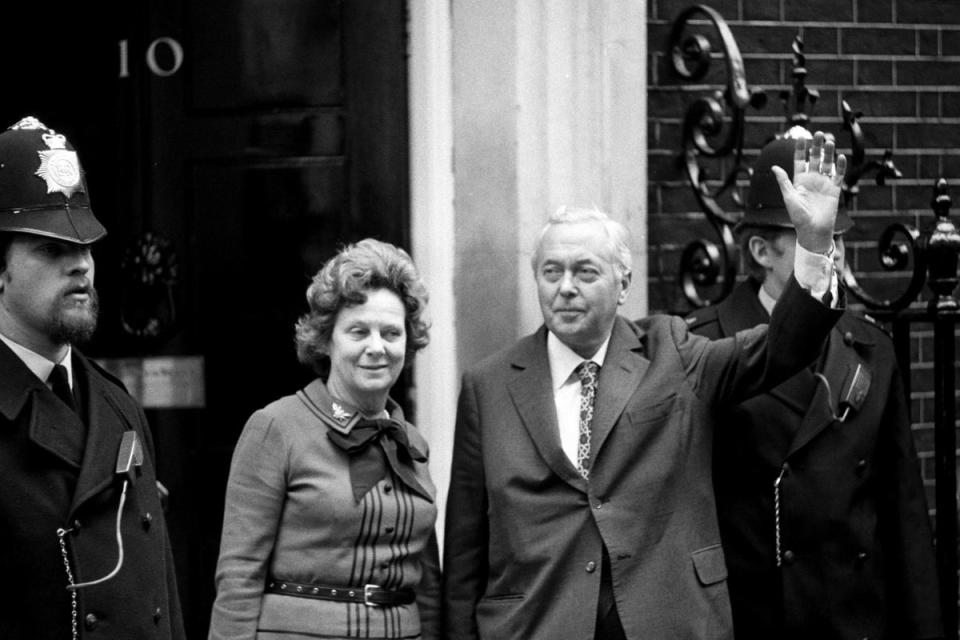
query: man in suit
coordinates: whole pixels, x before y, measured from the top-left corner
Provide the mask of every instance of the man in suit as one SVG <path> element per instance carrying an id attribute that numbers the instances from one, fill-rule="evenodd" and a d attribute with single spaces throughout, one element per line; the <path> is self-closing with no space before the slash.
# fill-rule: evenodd
<path id="1" fill-rule="evenodd" d="M 630 255 L 626 229 L 597 211 L 559 211 L 543 229 L 532 260 L 545 326 L 465 373 L 459 402 L 446 521 L 444 593 L 448 638 L 495 640 L 618 639 L 641 640 L 724 639 L 732 637 L 725 564 L 718 530 L 711 477 L 714 410 L 722 404 L 736 403 L 777 383 L 808 364 L 840 312 L 823 304 L 832 280 L 832 234 L 845 161 L 841 155 L 833 172 L 833 147 L 819 136 L 793 182 L 780 171 L 798 233 L 797 270 L 769 327 L 751 329 L 715 342 L 689 333 L 682 319 L 655 316 L 634 324 L 617 315 L 630 283 Z"/>
<path id="2" fill-rule="evenodd" d="M 88 638 L 173 640 L 185 638 L 171 552 L 155 476 L 152 442 L 144 414 L 119 383 L 74 348 L 92 336 L 96 325 L 97 305 L 91 244 L 107 233 L 92 213 L 78 156 L 62 135 L 29 116 L 0 134 L 0 477 L 0 639 L 43 640 Z"/>
<path id="3" fill-rule="evenodd" d="M 738 640 L 780 638 L 786 640 L 861 638 L 904 640 L 941 637 L 934 553 L 925 497 L 910 428 L 907 402 L 890 338 L 869 319 L 847 312 L 838 320 L 813 368 L 805 369 L 767 393 L 722 410 L 715 439 L 714 478 L 721 536 L 726 556 L 735 633 Z M 769 321 L 771 312 L 779 307 L 794 256 L 795 232 L 770 167 L 790 161 L 795 141 L 781 138 L 764 146 L 752 175 L 744 217 L 737 228 L 750 278 L 738 285 L 721 304 L 694 312 L 688 318 L 691 330 L 716 340 Z M 836 220 L 835 257 L 839 271 L 844 267 L 844 234 L 854 223 L 842 209 Z"/>

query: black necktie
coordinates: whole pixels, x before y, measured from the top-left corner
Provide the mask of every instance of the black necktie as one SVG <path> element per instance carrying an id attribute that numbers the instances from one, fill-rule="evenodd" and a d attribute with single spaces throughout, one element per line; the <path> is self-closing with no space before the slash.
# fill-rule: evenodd
<path id="1" fill-rule="evenodd" d="M 77 413 L 77 407 L 75 399 L 70 388 L 67 370 L 63 365 L 57 363 L 54 367 L 48 379 L 51 384 L 53 392 L 73 411 Z"/>

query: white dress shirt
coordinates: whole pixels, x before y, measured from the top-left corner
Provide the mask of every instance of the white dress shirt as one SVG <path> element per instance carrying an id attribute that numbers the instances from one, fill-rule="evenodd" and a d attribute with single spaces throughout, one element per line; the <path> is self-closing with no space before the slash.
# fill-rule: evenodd
<path id="1" fill-rule="evenodd" d="M 558 339 L 553 333 L 548 331 L 547 342 L 547 351 L 558 423 L 561 448 L 576 468 L 577 460 L 579 433 L 580 393 L 582 385 L 578 376 L 573 373 L 576 367 L 585 360 Z M 610 340 L 609 334 L 597 351 L 590 359 L 602 367 Z"/>
<path id="2" fill-rule="evenodd" d="M 577 464 L 579 433 L 579 407 L 581 384 L 578 376 L 574 375 L 574 370 L 584 359 L 559 340 L 552 332 L 548 331 L 547 340 L 547 352 L 559 430 L 561 448 L 573 465 Z M 824 255 L 808 251 L 797 243 L 795 252 L 794 273 L 799 284 L 818 300 L 822 300 L 827 291 L 834 292 L 830 307 L 836 307 L 837 278 L 832 253 Z M 609 344 L 609 334 L 597 351 L 590 359 L 602 367 Z M 761 300 L 765 307 L 772 298 L 765 300 L 761 292 Z M 767 310 L 772 311 L 772 304 Z"/>

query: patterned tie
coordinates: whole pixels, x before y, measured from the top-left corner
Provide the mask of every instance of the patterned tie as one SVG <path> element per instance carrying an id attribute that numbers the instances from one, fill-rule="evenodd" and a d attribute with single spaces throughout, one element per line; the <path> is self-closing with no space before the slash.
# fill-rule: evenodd
<path id="1" fill-rule="evenodd" d="M 591 361 L 584 361 L 574 370 L 581 382 L 581 386 L 579 410 L 579 435 L 577 455 L 577 469 L 585 480 L 589 475 L 588 465 L 591 445 L 591 424 L 593 417 L 597 383 L 598 364 Z"/>
<path id="2" fill-rule="evenodd" d="M 77 405 L 70 387 L 66 368 L 62 364 L 57 364 L 53 369 L 48 379 L 51 385 L 53 391 L 72 411 L 77 412 Z"/>

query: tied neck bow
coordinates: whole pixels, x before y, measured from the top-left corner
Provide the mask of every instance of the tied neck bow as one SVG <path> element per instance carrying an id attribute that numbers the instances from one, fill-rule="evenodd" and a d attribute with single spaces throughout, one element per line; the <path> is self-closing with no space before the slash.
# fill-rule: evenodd
<path id="1" fill-rule="evenodd" d="M 433 499 L 416 478 L 413 467 L 413 461 L 426 462 L 427 457 L 410 443 L 404 428 L 397 420 L 381 418 L 383 419 L 360 419 L 346 435 L 331 429 L 326 432 L 332 443 L 344 451 L 349 455 L 350 476 L 355 500 L 359 503 L 367 492 L 386 475 L 386 462 L 395 475 L 409 488 L 432 503 Z"/>

